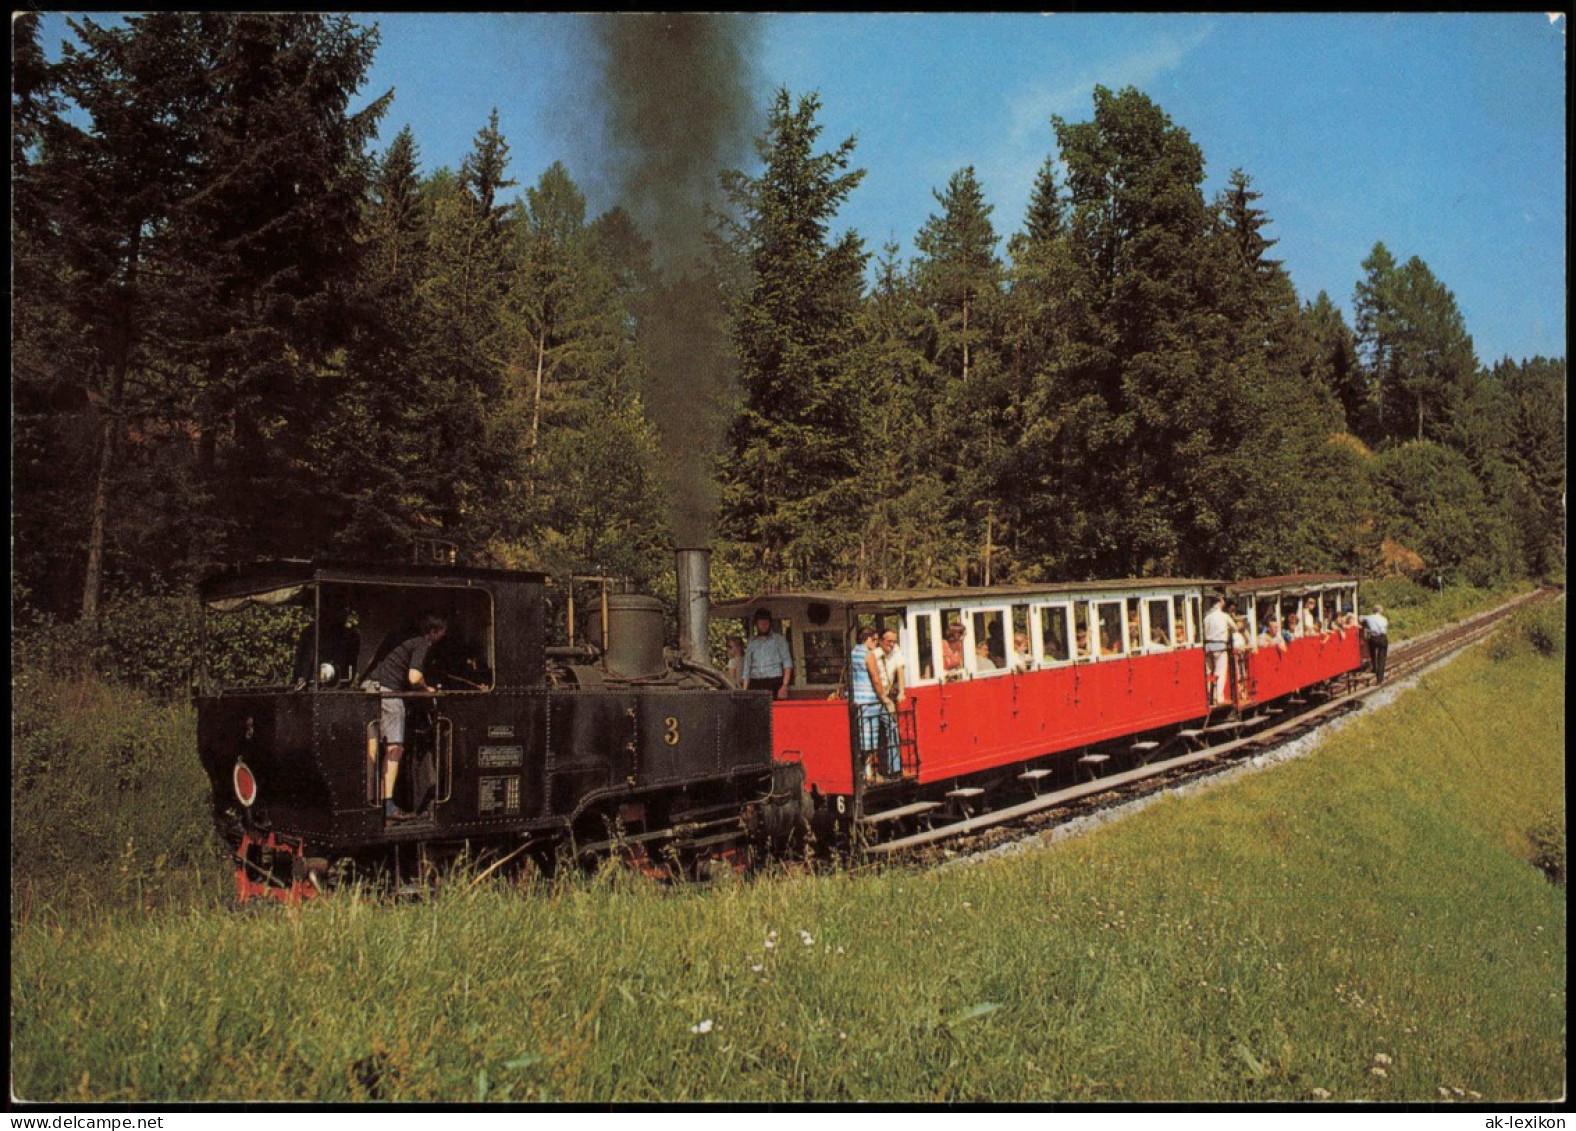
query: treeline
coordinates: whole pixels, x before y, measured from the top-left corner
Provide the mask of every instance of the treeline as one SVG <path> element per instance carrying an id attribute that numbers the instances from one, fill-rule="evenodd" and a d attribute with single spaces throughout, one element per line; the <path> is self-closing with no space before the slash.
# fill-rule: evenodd
<path id="1" fill-rule="evenodd" d="M 1090 122 L 1060 121 L 1021 230 L 1002 243 L 972 168 L 951 177 L 908 262 L 832 228 L 838 208 L 859 186 L 853 140 L 822 150 L 816 98 L 779 94 L 770 107 L 757 170 L 721 173 L 730 205 L 704 278 L 665 278 L 645 236 L 623 209 L 588 218 L 585 196 L 558 162 L 521 193 L 494 113 L 459 168 L 421 175 L 418 142 L 407 128 L 373 150 L 390 94 L 351 111 L 376 49 L 377 32 L 342 16 L 156 13 L 106 27 L 82 19 L 58 63 L 45 60 L 33 15 L 13 21 L 14 589 L 22 610 L 93 617 L 113 594 L 184 585 L 218 563 L 261 555 L 403 557 L 417 538 L 449 541 L 471 562 L 620 573 L 661 587 L 672 541 L 670 463 L 647 406 L 675 394 L 653 339 L 672 336 L 675 289 L 712 294 L 738 379 L 715 443 L 719 583 L 905 585 L 1155 574 L 1230 575 L 1335 568 L 1484 583 L 1562 563 L 1564 360 L 1479 365 L 1452 295 L 1417 258 L 1402 264 L 1377 244 L 1356 287 L 1354 328 L 1325 295 L 1303 304 L 1272 250 L 1268 216 L 1244 172 L 1207 202 L 1199 147 L 1141 92 L 1096 90 Z"/>

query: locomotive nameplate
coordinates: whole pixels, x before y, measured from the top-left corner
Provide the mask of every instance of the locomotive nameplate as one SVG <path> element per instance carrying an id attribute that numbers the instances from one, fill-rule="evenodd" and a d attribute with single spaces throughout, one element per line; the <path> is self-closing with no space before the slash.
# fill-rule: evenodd
<path id="1" fill-rule="evenodd" d="M 487 733 L 487 738 L 511 738 L 515 736 L 515 727 L 511 724 L 495 724 L 488 726 Z"/>
<path id="2" fill-rule="evenodd" d="M 483 745 L 478 748 L 477 764 L 481 768 L 500 768 L 523 765 L 523 745 Z"/>
<path id="3" fill-rule="evenodd" d="M 517 775 L 507 777 L 483 777 L 479 779 L 478 810 L 480 814 L 503 813 L 518 813 L 520 809 L 520 779 Z"/>

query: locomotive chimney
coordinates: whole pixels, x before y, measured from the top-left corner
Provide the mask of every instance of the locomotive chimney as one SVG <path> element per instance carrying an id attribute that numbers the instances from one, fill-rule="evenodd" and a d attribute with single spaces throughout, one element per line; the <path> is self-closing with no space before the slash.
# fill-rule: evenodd
<path id="1" fill-rule="evenodd" d="M 679 651 L 684 660 L 710 666 L 707 634 L 709 617 L 709 570 L 710 550 L 702 548 L 681 548 L 676 550 L 678 623 L 679 627 Z"/>

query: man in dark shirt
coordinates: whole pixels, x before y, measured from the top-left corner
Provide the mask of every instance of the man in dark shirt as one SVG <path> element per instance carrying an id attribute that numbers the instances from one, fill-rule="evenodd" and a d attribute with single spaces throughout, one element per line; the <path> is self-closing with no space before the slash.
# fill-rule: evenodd
<path id="1" fill-rule="evenodd" d="M 430 615 L 423 618 L 418 632 L 403 639 L 375 666 L 362 686 L 364 690 L 381 692 L 413 690 L 431 693 L 434 689 L 426 680 L 424 672 L 429 650 L 447 632 L 447 622 L 443 617 Z M 394 804 L 393 793 L 403 752 L 406 709 L 403 698 L 385 698 L 381 699 L 380 726 L 386 747 L 382 787 L 385 818 L 402 819 L 408 816 Z"/>

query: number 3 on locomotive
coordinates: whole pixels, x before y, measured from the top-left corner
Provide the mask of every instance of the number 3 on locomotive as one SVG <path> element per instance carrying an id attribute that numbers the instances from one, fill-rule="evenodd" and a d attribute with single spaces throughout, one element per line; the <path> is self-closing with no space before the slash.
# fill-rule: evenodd
<path id="1" fill-rule="evenodd" d="M 670 746 L 676 746 L 679 741 L 679 721 L 676 717 L 670 716 L 664 719 L 665 731 L 663 738 L 664 743 Z"/>

